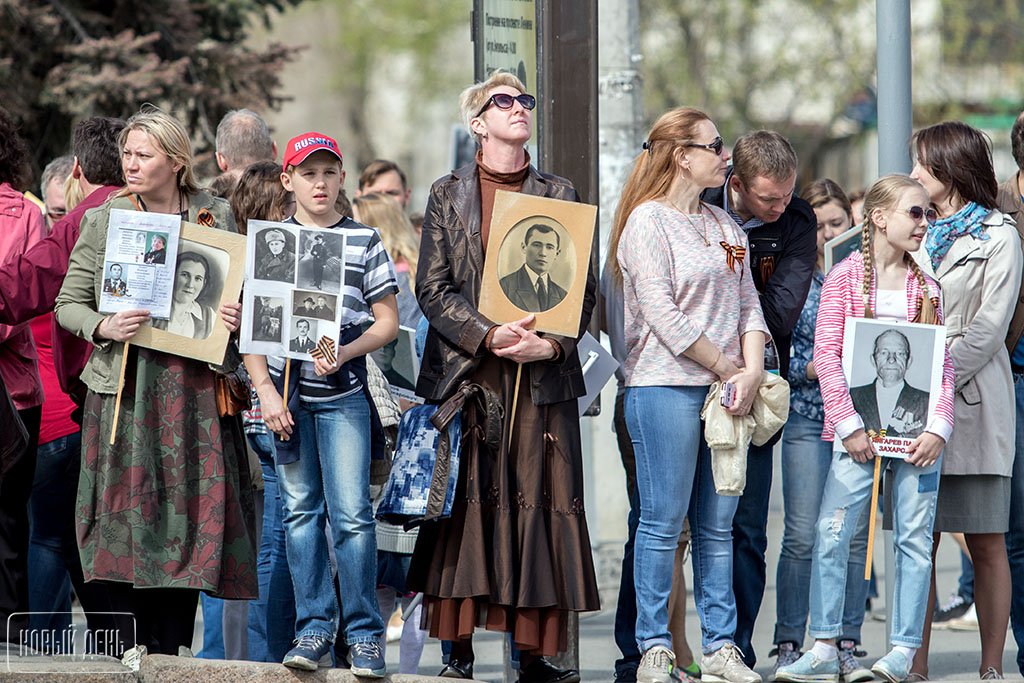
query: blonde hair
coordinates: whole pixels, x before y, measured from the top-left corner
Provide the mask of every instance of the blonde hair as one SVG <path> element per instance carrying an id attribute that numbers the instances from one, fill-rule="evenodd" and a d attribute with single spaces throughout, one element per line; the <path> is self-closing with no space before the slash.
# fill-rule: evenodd
<path id="1" fill-rule="evenodd" d="M 644 150 L 635 158 L 633 168 L 625 183 L 615 214 L 609 241 L 605 267 L 611 267 L 617 281 L 621 281 L 621 269 L 617 259 L 617 249 L 625 225 L 632 211 L 643 202 L 666 195 L 676 174 L 676 166 L 673 158 L 676 150 L 695 140 L 696 127 L 702 122 L 710 119 L 707 114 L 697 108 L 681 107 L 667 112 L 658 119 L 650 131 L 644 144 Z"/>
<path id="2" fill-rule="evenodd" d="M 385 248 L 396 263 L 404 261 L 409 265 L 410 288 L 414 291 L 419 250 L 418 236 L 411 222 L 396 199 L 381 193 L 371 193 L 356 197 L 352 201 L 353 207 L 358 216 L 357 221 L 377 229 Z"/>
<path id="3" fill-rule="evenodd" d="M 63 191 L 65 202 L 65 209 L 68 214 L 86 197 L 81 187 L 78 179 L 72 175 L 68 175 L 63 184 Z"/>
<path id="4" fill-rule="evenodd" d="M 867 191 L 864 198 L 864 220 L 861 226 L 861 249 L 864 265 L 862 293 L 865 313 L 865 317 L 874 317 L 874 313 L 870 307 L 870 291 L 874 272 L 873 255 L 873 241 L 877 226 L 872 222 L 871 215 L 875 209 L 891 210 L 896 208 L 904 192 L 911 189 L 922 189 L 919 181 L 902 174 L 892 174 L 883 177 L 874 183 Z M 903 258 L 919 283 L 922 293 L 918 300 L 917 315 L 911 322 L 930 324 L 938 324 L 938 297 L 926 296 L 929 291 L 923 272 L 909 253 L 905 253 Z"/>
<path id="5" fill-rule="evenodd" d="M 135 114 L 129 118 L 118 137 L 118 148 L 123 150 L 129 134 L 133 131 L 140 131 L 148 135 L 152 143 L 175 164 L 180 164 L 181 168 L 177 174 L 177 186 L 183 195 L 192 195 L 200 189 L 194 173 L 192 148 L 188 133 L 182 124 L 176 119 L 153 105 L 146 104 Z M 119 192 L 120 197 L 131 193 L 126 187 Z"/>
<path id="6" fill-rule="evenodd" d="M 526 92 L 526 87 L 518 77 L 510 72 L 502 70 L 496 70 L 491 76 L 481 83 L 477 83 L 465 89 L 460 95 L 459 101 L 460 111 L 464 122 L 475 140 L 479 143 L 480 139 L 470 126 L 471 122 L 489 98 L 489 91 L 500 86 L 508 86 L 516 89 L 522 94 Z"/>

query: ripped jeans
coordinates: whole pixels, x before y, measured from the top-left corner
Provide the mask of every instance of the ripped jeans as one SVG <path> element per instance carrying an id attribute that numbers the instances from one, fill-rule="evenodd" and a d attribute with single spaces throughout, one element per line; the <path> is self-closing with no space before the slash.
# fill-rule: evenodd
<path id="1" fill-rule="evenodd" d="M 886 458 L 882 465 L 893 479 L 895 578 L 890 641 L 893 646 L 920 648 L 931 577 L 932 534 L 942 457 L 925 469 L 894 458 Z M 845 591 L 835 589 L 846 585 L 851 542 L 861 514 L 870 504 L 874 465 L 872 461 L 863 464 L 855 462 L 847 453 L 835 452 L 823 494 L 813 554 L 810 593 L 810 635 L 819 639 L 838 638 L 842 633 Z"/>

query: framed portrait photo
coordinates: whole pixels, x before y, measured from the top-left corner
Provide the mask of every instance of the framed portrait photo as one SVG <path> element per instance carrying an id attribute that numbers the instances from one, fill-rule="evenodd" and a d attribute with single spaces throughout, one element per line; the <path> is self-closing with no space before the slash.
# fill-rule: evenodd
<path id="1" fill-rule="evenodd" d="M 140 346 L 216 364 L 223 361 L 230 333 L 222 322 L 218 310 L 223 303 L 238 302 L 244 277 L 246 238 L 237 234 L 184 222 L 181 227 L 174 263 L 165 264 L 173 267 L 173 286 L 169 317 L 165 320 L 155 320 L 141 327 L 131 343 Z"/>
<path id="2" fill-rule="evenodd" d="M 879 454 L 888 457 L 907 458 L 906 449 L 924 430 L 937 405 L 941 389 L 945 352 L 946 326 L 850 317 L 846 319 L 843 347 L 843 370 L 854 406 L 864 423 L 866 432 L 872 439 Z M 846 452 L 841 440 L 835 439 L 834 448 Z"/>
<path id="3" fill-rule="evenodd" d="M 371 356 L 383 373 L 394 395 L 412 402 L 423 402 L 415 393 L 415 387 L 419 371 L 419 358 L 415 350 L 415 336 L 416 330 L 408 327 L 400 327 L 397 338 L 376 351 L 372 352 Z"/>
<path id="4" fill-rule="evenodd" d="M 485 316 L 498 324 L 516 321 L 531 313 L 536 315 L 535 331 L 577 337 L 590 260 L 597 210 L 595 206 L 498 190 L 495 197 L 478 309 Z"/>
<path id="5" fill-rule="evenodd" d="M 860 251 L 861 247 L 861 231 L 860 227 L 854 227 L 825 243 L 824 248 L 824 263 L 825 275 L 829 272 L 833 266 L 837 264 L 854 252 Z"/>

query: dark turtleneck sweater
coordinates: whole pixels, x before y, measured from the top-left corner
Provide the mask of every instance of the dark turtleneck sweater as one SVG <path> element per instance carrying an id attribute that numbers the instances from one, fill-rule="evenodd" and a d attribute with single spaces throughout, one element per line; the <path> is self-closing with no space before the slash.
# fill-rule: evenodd
<path id="1" fill-rule="evenodd" d="M 525 162 L 522 168 L 513 172 L 503 173 L 489 168 L 482 162 L 482 151 L 477 151 L 476 161 L 478 172 L 481 200 L 481 238 L 483 250 L 485 254 L 487 249 L 494 201 L 495 190 L 503 190 L 513 192 L 519 192 L 527 175 L 530 162 L 529 152 L 525 152 Z"/>

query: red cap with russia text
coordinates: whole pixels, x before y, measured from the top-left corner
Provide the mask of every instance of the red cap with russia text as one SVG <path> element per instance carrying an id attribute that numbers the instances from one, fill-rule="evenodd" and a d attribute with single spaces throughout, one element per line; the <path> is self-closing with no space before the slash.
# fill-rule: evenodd
<path id="1" fill-rule="evenodd" d="M 285 149 L 283 160 L 283 167 L 286 172 L 289 166 L 298 166 L 312 153 L 322 150 L 332 153 L 342 162 L 343 158 L 335 138 L 316 132 L 307 132 L 294 137 L 289 141 Z"/>

